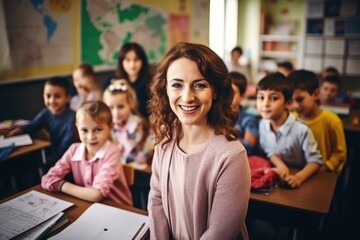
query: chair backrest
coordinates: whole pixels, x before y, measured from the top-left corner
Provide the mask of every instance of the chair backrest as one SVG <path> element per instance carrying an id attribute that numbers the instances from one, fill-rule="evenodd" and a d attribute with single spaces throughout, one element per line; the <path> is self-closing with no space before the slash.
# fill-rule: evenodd
<path id="1" fill-rule="evenodd" d="M 123 169 L 124 169 L 125 176 L 128 186 L 132 186 L 134 185 L 135 177 L 135 169 L 132 167 L 127 165 L 123 165 Z"/>

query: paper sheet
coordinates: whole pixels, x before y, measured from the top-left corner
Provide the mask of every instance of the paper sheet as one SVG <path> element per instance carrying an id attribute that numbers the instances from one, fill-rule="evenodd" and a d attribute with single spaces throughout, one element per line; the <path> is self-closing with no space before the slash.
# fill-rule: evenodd
<path id="1" fill-rule="evenodd" d="M 38 238 L 43 232 L 48 230 L 48 228 L 50 228 L 56 223 L 58 219 L 60 219 L 64 213 L 62 212 L 58 213 L 58 214 L 42 223 L 31 229 L 21 234 L 14 238 L 14 240 L 33 240 Z"/>
<path id="2" fill-rule="evenodd" d="M 113 239 L 140 239 L 145 234 L 149 227 L 148 217 L 143 215 L 102 204 L 94 203 L 72 224 L 67 227 L 63 231 L 49 239 L 53 240 L 58 239 L 85 239 L 89 240 L 94 239 L 108 240 Z M 140 230 L 137 235 L 138 230 Z"/>
<path id="3" fill-rule="evenodd" d="M 54 216 L 60 212 L 68 208 L 73 205 L 73 203 L 67 202 L 33 190 L 31 191 L 4 203 L 0 204 L 0 239 L 9 239 L 14 237 L 32 228 Z"/>
<path id="4" fill-rule="evenodd" d="M 28 134 L 24 134 L 16 136 L 0 139 L 0 148 L 11 146 L 13 144 L 15 144 L 15 146 L 20 146 L 31 145 L 33 142 L 31 138 Z"/>

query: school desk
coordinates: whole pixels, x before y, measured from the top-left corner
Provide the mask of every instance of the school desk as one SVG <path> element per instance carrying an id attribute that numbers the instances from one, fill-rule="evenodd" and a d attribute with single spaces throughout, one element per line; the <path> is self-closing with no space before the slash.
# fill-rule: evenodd
<path id="1" fill-rule="evenodd" d="M 17 190 L 23 189 L 30 186 L 26 183 L 30 181 L 26 180 L 18 181 L 20 179 L 30 174 L 32 181 L 36 181 L 33 179 L 39 178 L 43 175 L 41 167 L 45 162 L 46 164 L 45 148 L 51 145 L 50 141 L 46 141 L 37 139 L 33 139 L 33 144 L 19 147 L 14 150 L 11 154 L 4 158 L 0 160 L 0 180 L 3 184 L 4 188 L 0 196 L 3 196 Z M 17 179 L 14 177 L 17 176 Z"/>
<path id="2" fill-rule="evenodd" d="M 294 189 L 276 188 L 267 195 L 256 193 L 251 193 L 250 197 L 248 213 L 248 218 L 263 219 L 272 222 L 277 222 L 294 229 L 299 229 L 312 230 L 320 232 L 323 230 L 325 217 L 329 214 L 333 198 L 338 177 L 337 174 L 329 172 L 318 172 L 318 173 L 306 181 L 299 187 Z"/>
<path id="3" fill-rule="evenodd" d="M 75 221 L 92 203 L 84 200 L 79 199 L 63 193 L 59 192 L 49 192 L 43 189 L 40 184 L 39 184 L 20 192 L 10 196 L 4 199 L 0 200 L 0 203 L 7 201 L 16 197 L 29 191 L 34 190 L 41 192 L 60 199 L 74 203 L 74 205 L 66 210 L 64 212 L 67 217 L 69 221 L 65 225 L 54 231 L 51 235 L 53 235 L 59 232 Z M 120 204 L 117 203 L 109 199 L 105 199 L 102 203 L 108 205 L 129 211 L 147 216 L 147 212 L 140 209 L 136 209 L 136 208 Z"/>

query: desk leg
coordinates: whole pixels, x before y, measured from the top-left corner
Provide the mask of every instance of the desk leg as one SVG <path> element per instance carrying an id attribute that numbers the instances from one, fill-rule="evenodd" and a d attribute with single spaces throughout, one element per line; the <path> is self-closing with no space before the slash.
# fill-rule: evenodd
<path id="1" fill-rule="evenodd" d="M 41 149 L 41 154 L 42 162 L 43 166 L 46 166 L 47 161 L 46 158 L 45 150 L 43 149 Z M 44 175 L 44 173 L 42 167 L 39 167 L 38 170 L 40 178 Z"/>

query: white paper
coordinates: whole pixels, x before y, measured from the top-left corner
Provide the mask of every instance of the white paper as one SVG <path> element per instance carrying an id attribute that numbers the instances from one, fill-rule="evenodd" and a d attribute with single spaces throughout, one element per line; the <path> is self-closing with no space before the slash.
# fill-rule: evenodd
<path id="1" fill-rule="evenodd" d="M 106 205 L 97 203 L 94 203 L 72 224 L 67 227 L 63 231 L 49 239 L 53 240 L 58 239 L 85 239 L 89 240 L 93 239 L 96 240 L 100 239 L 103 240 L 122 239 L 140 239 L 145 234 L 149 227 L 148 217 L 143 215 L 124 210 Z M 136 236 L 136 238 L 134 236 L 140 228 L 140 232 Z"/>
<path id="2" fill-rule="evenodd" d="M 0 148 L 11 146 L 13 144 L 15 144 L 15 146 L 20 146 L 31 145 L 33 142 L 31 138 L 28 134 L 24 134 L 16 136 L 0 139 Z"/>
<path id="3" fill-rule="evenodd" d="M 4 203 L 0 204 L 0 239 L 9 239 L 14 237 L 32 228 L 54 216 L 60 212 L 68 208 L 74 204 L 72 203 L 58 199 L 42 193 L 33 190 L 31 191 Z"/>
<path id="4" fill-rule="evenodd" d="M 333 19 L 325 19 L 324 24 L 325 25 L 324 30 L 324 35 L 329 36 L 334 36 L 335 32 L 335 20 Z"/>
<path id="5" fill-rule="evenodd" d="M 50 228 L 62 217 L 64 213 L 62 212 L 58 213 L 58 214 L 42 223 L 31 229 L 21 234 L 14 238 L 14 240 L 34 240 L 38 238 L 43 232 L 48 230 Z"/>

